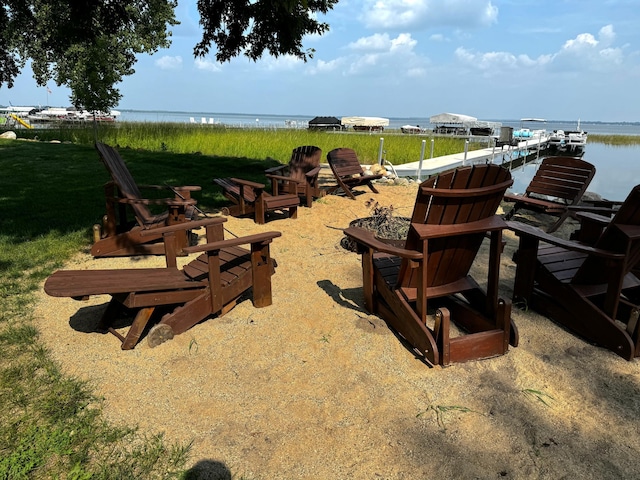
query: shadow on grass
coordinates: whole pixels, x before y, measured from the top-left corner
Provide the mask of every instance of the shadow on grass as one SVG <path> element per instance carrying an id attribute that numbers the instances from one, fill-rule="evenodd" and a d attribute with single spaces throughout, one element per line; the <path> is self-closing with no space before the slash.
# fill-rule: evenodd
<path id="1" fill-rule="evenodd" d="M 89 243 L 93 225 L 101 222 L 105 209 L 104 184 L 110 180 L 109 174 L 102 165 L 94 148 L 90 146 L 19 141 L 1 141 L 0 146 L 0 164 L 3 174 L 0 178 L 0 211 L 0 229 L 10 242 L 24 242 L 53 232 L 60 237 L 72 232 L 85 232 Z M 265 183 L 264 170 L 278 163 L 273 160 L 208 156 L 197 154 L 178 154 L 127 149 L 122 149 L 120 153 L 139 186 L 146 184 L 165 185 L 199 185 L 203 190 L 194 194 L 200 208 L 206 212 L 225 206 L 229 203 L 212 183 L 213 177 L 236 176 L 259 182 Z"/>

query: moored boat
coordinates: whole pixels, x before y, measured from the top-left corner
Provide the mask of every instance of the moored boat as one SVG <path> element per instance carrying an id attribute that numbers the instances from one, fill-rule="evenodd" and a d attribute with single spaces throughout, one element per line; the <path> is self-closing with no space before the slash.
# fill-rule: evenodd
<path id="1" fill-rule="evenodd" d="M 63 108 L 65 107 L 48 107 L 46 108 L 35 108 L 30 111 L 27 116 L 30 123 L 44 124 L 55 123 L 80 123 L 89 121 L 106 122 L 114 122 L 121 112 L 112 109 L 110 112 L 78 110 L 73 107 Z"/>
<path id="2" fill-rule="evenodd" d="M 346 127 L 351 126 L 356 131 L 367 131 L 371 132 L 376 131 L 383 131 L 385 127 L 389 125 L 389 118 L 373 117 L 357 117 L 342 117 L 341 124 Z"/>
<path id="3" fill-rule="evenodd" d="M 418 125 L 415 126 L 411 125 L 405 125 L 401 127 L 401 129 L 402 133 L 409 134 L 418 134 L 423 133 L 427 130 L 423 128 L 422 128 Z"/>

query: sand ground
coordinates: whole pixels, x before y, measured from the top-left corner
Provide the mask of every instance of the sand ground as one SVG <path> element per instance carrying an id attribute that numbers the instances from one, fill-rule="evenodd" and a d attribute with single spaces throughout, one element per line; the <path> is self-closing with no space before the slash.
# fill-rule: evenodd
<path id="1" fill-rule="evenodd" d="M 407 349 L 381 319 L 368 314 L 363 307 L 360 257 L 339 247 L 342 230 L 352 220 L 369 214 L 364 202 L 373 196 L 381 205 L 393 205 L 399 215 L 411 215 L 417 186 L 381 186 L 379 195 L 362 194 L 355 201 L 332 195 L 314 203 L 313 209 L 301 208 L 297 220 L 278 219 L 261 226 L 248 219 L 229 218 L 226 229 L 238 236 L 277 229 L 283 235 L 272 243 L 272 254 L 279 264 L 273 280 L 274 304 L 257 310 L 247 298 L 224 317 L 210 319 L 152 350 L 144 339 L 132 351 L 121 351 L 116 337 L 92 332 L 109 298 L 103 295 L 83 302 L 40 295 L 36 314 L 42 340 L 67 374 L 88 380 L 104 400 L 106 416 L 115 423 L 138 424 L 142 432 L 164 432 L 168 440 L 193 442 L 190 465 L 194 478 L 295 479 L 493 479 L 605 479 L 640 478 L 640 363 L 625 361 L 610 352 L 588 344 L 542 316 L 514 308 L 512 316 L 520 331 L 520 345 L 502 357 L 430 369 Z M 93 259 L 83 252 L 65 268 L 78 269 L 163 266 L 163 258 Z M 518 243 L 509 232 L 501 269 L 501 296 L 510 299 L 515 266 L 510 257 Z M 482 278 L 486 257 L 481 253 L 473 270 Z"/>

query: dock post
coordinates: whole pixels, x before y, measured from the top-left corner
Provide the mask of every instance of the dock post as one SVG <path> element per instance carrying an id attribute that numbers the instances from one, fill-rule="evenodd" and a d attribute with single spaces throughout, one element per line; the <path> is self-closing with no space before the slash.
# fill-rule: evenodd
<path id="1" fill-rule="evenodd" d="M 383 165 L 383 162 L 382 158 L 383 154 L 383 150 L 384 138 L 381 137 L 380 139 L 378 157 L 378 163 L 379 165 Z"/>
<path id="2" fill-rule="evenodd" d="M 494 140 L 492 148 L 491 163 L 492 164 L 493 164 L 495 159 L 495 155 L 496 141 Z"/>
<path id="3" fill-rule="evenodd" d="M 422 165 L 424 157 L 425 150 L 426 144 L 426 140 L 423 139 L 422 142 L 421 148 L 420 159 L 418 169 L 418 181 L 421 182 L 421 177 Z"/>
<path id="4" fill-rule="evenodd" d="M 465 144 L 464 153 L 463 164 L 461 165 L 465 166 L 466 164 L 468 149 L 469 143 L 469 139 L 465 140 Z"/>

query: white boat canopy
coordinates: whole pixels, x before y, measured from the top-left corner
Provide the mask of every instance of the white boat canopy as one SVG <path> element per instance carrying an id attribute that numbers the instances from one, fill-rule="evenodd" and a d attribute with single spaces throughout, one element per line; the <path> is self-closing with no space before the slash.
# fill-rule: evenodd
<path id="1" fill-rule="evenodd" d="M 442 113 L 434 116 L 431 116 L 429 120 L 431 124 L 463 124 L 477 122 L 478 118 L 466 115 L 450 113 Z"/>
<path id="2" fill-rule="evenodd" d="M 353 116 L 349 117 L 342 117 L 341 120 L 342 125 L 350 126 L 379 127 L 384 127 L 389 125 L 389 119 L 385 118 L 377 117 L 364 117 Z"/>

